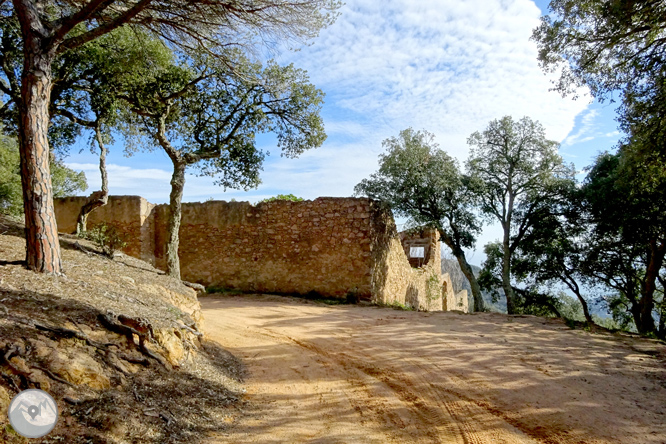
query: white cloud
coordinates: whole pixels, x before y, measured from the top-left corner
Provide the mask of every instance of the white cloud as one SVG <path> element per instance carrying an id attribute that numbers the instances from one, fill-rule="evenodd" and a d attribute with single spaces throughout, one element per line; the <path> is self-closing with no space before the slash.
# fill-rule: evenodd
<path id="1" fill-rule="evenodd" d="M 566 146 L 570 146 L 578 143 L 582 143 L 594 139 L 594 137 L 590 135 L 594 132 L 596 125 L 596 119 L 599 114 L 598 110 L 592 109 L 587 112 L 582 116 L 580 125 L 576 133 L 568 135 L 562 144 Z"/>
<path id="2" fill-rule="evenodd" d="M 284 53 L 277 58 L 280 63 L 294 62 L 296 66 L 307 70 L 313 83 L 326 93 L 324 113 L 328 139 L 322 148 L 305 153 L 299 159 L 269 158 L 262 174 L 263 184 L 252 193 L 234 192 L 225 193 L 208 178 L 189 177 L 185 189 L 185 200 L 201 200 L 209 198 L 256 200 L 279 193 L 291 193 L 307 198 L 351 195 L 354 185 L 376 170 L 382 140 L 408 127 L 427 130 L 435 134 L 439 146 L 463 161 L 468 155 L 466 139 L 472 132 L 484 129 L 490 120 L 507 115 L 516 117 L 529 116 L 545 125 L 549 138 L 571 144 L 591 136 L 584 122 L 582 130 L 568 137 L 574 126 L 576 116 L 585 111 L 589 103 L 584 92 L 581 99 L 574 101 L 550 90 L 552 76 L 545 75 L 538 66 L 536 44 L 530 40 L 532 29 L 538 25 L 541 12 L 531 0 L 433 0 L 427 1 L 393 0 L 389 1 L 347 0 L 337 21 L 309 46 L 296 53 Z M 110 172 L 111 192 L 115 194 L 140 194 L 155 202 L 165 202 L 168 198 L 170 172 L 152 169 L 134 169 L 116 166 Z M 490 229 L 478 243 L 477 256 L 487 237 L 495 237 L 496 233 Z M 95 165 L 88 165 L 89 181 L 98 175 Z M 588 112 L 583 119 L 592 125 L 595 112 Z"/>
<path id="3" fill-rule="evenodd" d="M 549 78 L 538 68 L 536 44 L 529 40 L 533 29 L 539 22 L 540 10 L 529 0 L 502 1 L 496 0 L 440 0 L 425 2 L 398 0 L 387 2 L 350 1 L 343 7 L 341 17 L 310 46 L 295 54 L 285 54 L 282 58 L 307 69 L 316 85 L 326 91 L 328 108 L 350 112 L 362 120 L 382 124 L 368 129 L 376 133 L 375 143 L 407 127 L 424 128 L 436 134 L 441 145 L 459 158 L 467 157 L 466 138 L 474 131 L 483 129 L 490 120 L 509 114 L 518 117 L 527 115 L 545 124 L 549 138 L 562 141 L 573 127 L 575 116 L 586 108 L 587 102 L 567 100 L 551 90 Z"/>

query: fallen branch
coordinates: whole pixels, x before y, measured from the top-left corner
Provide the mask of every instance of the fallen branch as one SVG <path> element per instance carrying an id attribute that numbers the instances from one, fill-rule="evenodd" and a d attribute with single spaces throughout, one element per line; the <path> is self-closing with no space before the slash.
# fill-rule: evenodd
<path id="1" fill-rule="evenodd" d="M 186 286 L 195 290 L 201 293 L 205 293 L 206 289 L 203 285 L 182 280 L 181 282 Z"/>
<path id="2" fill-rule="evenodd" d="M 74 246 L 81 251 L 90 256 L 93 254 L 92 252 L 84 247 L 77 241 L 75 241 Z"/>

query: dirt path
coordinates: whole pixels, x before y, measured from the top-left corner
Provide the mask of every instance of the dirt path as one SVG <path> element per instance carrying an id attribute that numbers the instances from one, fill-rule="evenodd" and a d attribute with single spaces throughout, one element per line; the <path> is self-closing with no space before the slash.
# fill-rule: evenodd
<path id="1" fill-rule="evenodd" d="M 509 317 L 497 314 L 416 313 L 371 307 L 322 305 L 295 299 L 272 296 L 217 296 L 201 298 L 207 334 L 245 361 L 248 367 L 248 408 L 227 435 L 215 437 L 210 443 L 598 443 L 647 444 L 666 443 L 666 347 L 655 342 L 572 330 L 559 321 L 530 317 Z"/>

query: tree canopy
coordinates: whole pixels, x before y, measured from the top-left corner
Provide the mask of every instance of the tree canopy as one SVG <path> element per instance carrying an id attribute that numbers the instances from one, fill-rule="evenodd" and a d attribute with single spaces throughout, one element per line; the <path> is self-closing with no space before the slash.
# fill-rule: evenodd
<path id="1" fill-rule="evenodd" d="M 666 4 L 660 0 L 551 0 L 549 4 L 550 14 L 542 17 L 540 26 L 533 30 L 533 39 L 537 42 L 539 50 L 538 60 L 545 71 L 562 70 L 555 89 L 565 94 L 574 92 L 577 87 L 587 86 L 595 97 L 604 98 L 616 90 L 623 90 L 632 85 L 650 81 L 654 74 L 662 71 L 666 48 Z"/>
<path id="2" fill-rule="evenodd" d="M 304 0 L 286 1 L 264 0 L 219 1 L 201 0 L 186 1 L 178 0 L 161 1 L 151 0 L 94 0 L 84 3 L 76 1 L 52 1 L 17 0 L 0 3 L 0 22 L 16 23 L 15 31 L 22 42 L 22 61 L 19 72 L 12 71 L 3 88 L 21 92 L 13 97 L 18 107 L 18 137 L 20 148 L 21 170 L 26 230 L 26 256 L 28 268 L 36 271 L 59 274 L 63 272 L 56 224 L 53 215 L 53 194 L 49 164 L 49 142 L 48 138 L 50 98 L 54 84 L 53 65 L 58 55 L 83 45 L 124 26 L 136 26 L 159 38 L 167 45 L 187 50 L 199 49 L 223 59 L 226 49 L 233 47 L 255 48 L 259 45 L 271 47 L 288 40 L 305 40 L 316 35 L 321 28 L 331 23 L 340 4 L 333 0 Z"/>
<path id="3" fill-rule="evenodd" d="M 128 106 L 126 133 L 128 137 L 138 136 L 145 147 L 160 148 L 169 156 L 174 168 L 171 182 L 169 232 L 167 247 L 167 273 L 179 277 L 180 271 L 178 255 L 178 232 L 180 224 L 180 209 L 187 168 L 196 168 L 200 174 L 213 177 L 216 183 L 226 188 L 249 189 L 258 185 L 265 153 L 256 146 L 256 134 L 271 132 L 276 135 L 278 148 L 284 156 L 295 157 L 308 149 L 320 146 L 326 138 L 320 112 L 324 94 L 310 83 L 306 73 L 292 65 L 280 66 L 271 61 L 265 66 L 249 60 L 239 51 L 234 51 L 234 69 L 230 70 L 226 62 L 201 51 L 167 64 L 158 69 L 150 69 L 142 72 L 141 81 L 136 82 L 121 96 Z"/>
<path id="4" fill-rule="evenodd" d="M 479 200 L 481 211 L 491 220 L 496 220 L 501 224 L 503 232 L 502 247 L 502 281 L 509 313 L 514 313 L 517 309 L 514 303 L 514 293 L 511 283 L 511 262 L 514 252 L 530 228 L 539 221 L 545 202 L 562 195 L 562 189 L 570 187 L 573 182 L 574 168 L 564 164 L 557 153 L 558 143 L 545 139 L 545 130 L 541 124 L 526 117 L 515 122 L 509 115 L 500 119 L 491 121 L 483 132 L 475 132 L 468 138 L 468 143 L 471 147 L 470 157 L 467 162 L 467 169 L 471 179 L 472 189 Z"/>
<path id="5" fill-rule="evenodd" d="M 473 248 L 476 237 L 480 231 L 481 225 L 473 209 L 473 202 L 467 184 L 467 178 L 461 174 L 458 163 L 434 142 L 434 136 L 426 131 L 415 131 L 410 128 L 400 132 L 399 136 L 386 139 L 383 143 L 386 153 L 380 155 L 379 170 L 355 186 L 355 193 L 385 202 L 390 206 L 397 215 L 409 217 L 415 225 L 432 226 L 439 231 L 442 241 L 452 250 L 471 285 L 476 311 L 483 311 L 483 300 L 473 272 L 466 260 L 463 248 Z"/>
<path id="6" fill-rule="evenodd" d="M 20 217 L 23 213 L 23 200 L 21 184 L 19 154 L 18 145 L 13 137 L 1 135 L 0 140 L 0 213 Z M 65 165 L 62 160 L 54 159 L 51 164 L 54 197 L 66 197 L 87 189 L 87 183 L 85 174 L 71 169 Z"/>

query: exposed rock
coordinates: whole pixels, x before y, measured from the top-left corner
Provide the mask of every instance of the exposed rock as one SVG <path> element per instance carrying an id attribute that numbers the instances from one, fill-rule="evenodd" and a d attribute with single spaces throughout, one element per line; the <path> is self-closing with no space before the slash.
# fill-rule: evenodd
<path id="1" fill-rule="evenodd" d="M 0 420 L 4 420 L 5 413 L 6 413 L 12 398 L 9 394 L 4 388 L 5 387 L 0 386 Z M 0 422 L 1 425 L 3 423 L 1 422 Z"/>
<path id="2" fill-rule="evenodd" d="M 92 357 L 88 354 L 78 350 L 70 348 L 60 348 L 52 351 L 47 360 L 47 368 L 55 374 L 69 382 L 76 385 L 80 385 L 84 384 L 95 389 L 100 389 L 109 388 L 111 385 L 109 377 L 105 373 L 104 368 Z"/>
<path id="3" fill-rule="evenodd" d="M 179 366 L 181 364 L 185 357 L 186 350 L 180 337 L 176 334 L 174 329 L 161 329 L 154 331 L 154 340 L 163 348 L 163 352 L 161 354 L 165 356 L 169 363 L 175 366 Z"/>

